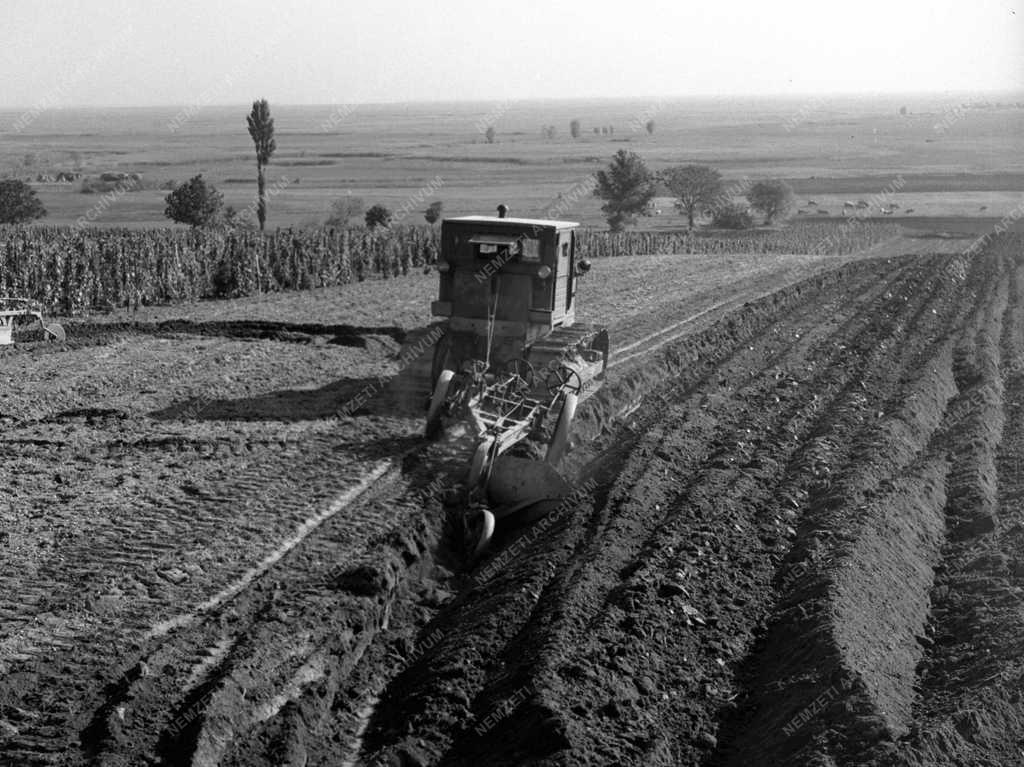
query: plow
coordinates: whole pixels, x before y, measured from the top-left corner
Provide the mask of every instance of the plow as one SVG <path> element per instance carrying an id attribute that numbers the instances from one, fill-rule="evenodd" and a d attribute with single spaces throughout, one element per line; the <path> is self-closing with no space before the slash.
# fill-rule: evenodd
<path id="1" fill-rule="evenodd" d="M 499 206 L 498 217 L 474 216 L 446 219 L 442 226 L 442 251 L 437 267 L 440 276 L 439 297 L 431 306 L 434 316 L 444 318 L 432 328 L 409 335 L 405 346 L 419 350 L 424 338 L 436 338 L 432 349 L 418 355 L 391 383 L 399 402 L 422 403 L 426 407 L 425 432 L 432 440 L 448 436 L 466 442 L 468 463 L 464 480 L 470 507 L 478 512 L 476 556 L 488 546 L 499 521 L 517 514 L 528 518 L 570 494 L 571 488 L 556 468 L 570 447 L 572 424 L 578 405 L 602 386 L 608 361 L 609 339 L 606 328 L 575 322 L 576 285 L 591 266 L 576 253 L 576 222 L 509 218 L 506 206 Z"/>
<path id="2" fill-rule="evenodd" d="M 42 308 L 38 303 L 26 298 L 6 297 L 0 297 L 0 346 L 13 344 L 13 328 L 16 320 L 27 317 L 37 319 L 47 337 L 63 342 L 66 336 L 63 327 L 57 323 L 47 323 L 44 319 Z"/>

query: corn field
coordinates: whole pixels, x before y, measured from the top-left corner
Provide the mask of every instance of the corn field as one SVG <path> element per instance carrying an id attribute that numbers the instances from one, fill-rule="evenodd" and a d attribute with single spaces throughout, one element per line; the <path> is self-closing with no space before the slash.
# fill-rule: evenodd
<path id="1" fill-rule="evenodd" d="M 0 295 L 28 296 L 67 316 L 86 311 L 190 301 L 210 297 L 235 297 L 260 293 L 341 285 L 374 277 L 396 276 L 437 261 L 438 233 L 430 228 L 409 226 L 383 231 L 359 228 L 298 231 L 281 230 L 265 235 L 246 230 L 228 233 L 204 230 L 151 230 L 8 227 L 0 228 Z"/>
<path id="2" fill-rule="evenodd" d="M 588 230 L 581 233 L 580 242 L 583 253 L 590 257 L 609 257 L 644 254 L 695 254 L 706 255 L 736 253 L 786 253 L 820 255 L 845 255 L 862 250 L 898 234 L 901 228 L 895 224 L 856 221 L 851 219 L 842 223 L 811 223 L 794 225 L 785 229 L 768 231 L 740 231 L 733 233 L 716 232 L 711 236 L 692 232 L 641 232 L 631 231 L 616 233 Z"/>
<path id="3" fill-rule="evenodd" d="M 42 302 L 49 310 L 68 316 L 91 311 L 191 301 L 211 297 L 234 297 L 270 292 L 325 287 L 403 275 L 437 261 L 440 228 L 423 226 L 398 226 L 378 231 L 355 226 L 347 229 L 281 230 L 263 235 L 254 231 L 87 229 L 68 227 L 0 227 L 0 296 L 25 296 Z M 854 225 L 814 223 L 776 231 L 707 236 L 688 233 L 608 232 L 585 230 L 580 233 L 580 253 L 591 258 L 662 253 L 803 253 L 844 254 L 863 249 L 898 232 L 896 225 L 865 223 Z"/>

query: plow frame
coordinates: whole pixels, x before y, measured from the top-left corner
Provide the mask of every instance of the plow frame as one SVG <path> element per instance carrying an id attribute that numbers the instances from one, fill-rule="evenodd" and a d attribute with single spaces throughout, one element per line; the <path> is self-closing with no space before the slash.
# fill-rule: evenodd
<path id="1" fill-rule="evenodd" d="M 13 345 L 13 328 L 15 318 L 27 316 L 36 318 L 46 334 L 56 340 L 63 342 L 67 338 L 61 325 L 57 323 L 47 324 L 44 319 L 42 309 L 38 302 L 25 298 L 0 296 L 0 346 Z"/>

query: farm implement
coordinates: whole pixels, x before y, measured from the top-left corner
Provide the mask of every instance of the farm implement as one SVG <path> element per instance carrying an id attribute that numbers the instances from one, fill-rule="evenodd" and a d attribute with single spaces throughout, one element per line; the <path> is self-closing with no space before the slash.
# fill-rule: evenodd
<path id="1" fill-rule="evenodd" d="M 572 490 L 555 468 L 569 447 L 572 423 L 578 404 L 601 387 L 608 361 L 609 339 L 605 328 L 574 322 L 577 279 L 589 269 L 589 263 L 576 255 L 576 222 L 507 218 L 505 206 L 499 206 L 499 217 L 472 216 L 446 219 L 442 226 L 439 297 L 432 304 L 432 314 L 443 319 L 430 328 L 409 335 L 405 346 L 422 352 L 424 340 L 435 339 L 432 353 L 422 353 L 393 380 L 392 392 L 401 403 L 425 403 L 427 437 L 462 434 L 470 456 L 466 484 L 472 507 L 479 508 L 481 533 L 475 551 L 481 552 L 493 535 L 497 520 L 565 498 Z"/>
<path id="2" fill-rule="evenodd" d="M 61 342 L 65 340 L 65 332 L 59 323 L 48 323 L 44 320 L 41 306 L 36 302 L 26 298 L 0 297 L 0 346 L 13 344 L 13 329 L 16 318 L 33 317 L 37 319 L 46 335 Z"/>

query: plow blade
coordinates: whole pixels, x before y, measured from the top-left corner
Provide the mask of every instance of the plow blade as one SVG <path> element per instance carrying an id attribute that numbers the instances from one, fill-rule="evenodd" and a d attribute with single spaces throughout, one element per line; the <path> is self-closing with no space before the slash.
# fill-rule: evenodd
<path id="1" fill-rule="evenodd" d="M 559 501 L 571 493 L 572 489 L 568 482 L 558 473 L 550 463 L 512 456 L 502 455 L 494 460 L 487 488 L 488 497 L 495 508 L 495 517 L 501 518 L 543 501 Z"/>

